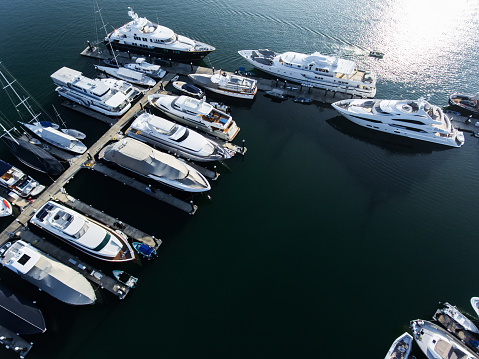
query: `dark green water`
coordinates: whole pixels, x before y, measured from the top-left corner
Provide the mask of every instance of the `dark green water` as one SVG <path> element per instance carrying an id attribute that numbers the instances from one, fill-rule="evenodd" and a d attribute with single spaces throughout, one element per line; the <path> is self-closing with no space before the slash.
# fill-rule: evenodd
<path id="1" fill-rule="evenodd" d="M 140 278 L 138 287 L 122 302 L 102 291 L 102 302 L 87 308 L 72 308 L 56 301 L 1 269 L 2 278 L 35 300 L 47 319 L 48 332 L 30 339 L 36 344 L 27 358 L 102 358 L 109 357 L 218 358 L 383 357 L 394 339 L 407 329 L 410 319 L 429 319 L 440 300 L 448 301 L 471 313 L 469 298 L 478 294 L 475 277 L 479 244 L 476 238 L 479 143 L 470 135 L 461 149 L 444 149 L 372 133 L 349 123 L 329 106 L 271 102 L 260 92 L 255 101 L 247 105 L 232 103 L 232 115 L 241 128 L 236 144 L 246 140 L 247 154 L 217 165 L 221 175 L 207 196 L 194 196 L 200 210 L 192 217 L 88 170 L 79 174 L 66 189 L 73 195 L 165 241 L 156 260 L 124 268 Z M 432 103 L 444 106 L 451 91 L 477 92 L 477 54 L 478 2 L 458 0 L 453 8 L 430 1 L 262 1 L 134 2 L 104 0 L 99 3 L 106 23 L 117 27 L 128 21 L 127 6 L 131 6 L 141 15 L 170 27 L 180 33 L 217 46 L 203 65 L 230 70 L 247 65 L 236 52 L 242 49 L 269 48 L 273 50 L 334 53 L 339 51 L 379 74 L 377 98 L 413 98 L 427 95 Z M 49 75 L 62 66 L 72 67 L 94 78 L 93 60 L 79 56 L 87 43 L 103 36 L 96 30 L 93 3 L 64 0 L 32 2 L 21 0 L 0 7 L 0 60 L 49 112 L 53 102 L 70 124 L 88 134 L 86 144 L 92 144 L 108 127 L 62 108 Z M 50 179 L 24 168 L 2 147 L 0 156 L 48 184 Z M 6 97 L 0 96 L 2 111 L 13 123 L 17 118 Z M 382 61 L 366 58 L 364 48 L 381 50 L 387 54 Z M 1 349 L 1 358 L 16 358 L 12 352 Z"/>

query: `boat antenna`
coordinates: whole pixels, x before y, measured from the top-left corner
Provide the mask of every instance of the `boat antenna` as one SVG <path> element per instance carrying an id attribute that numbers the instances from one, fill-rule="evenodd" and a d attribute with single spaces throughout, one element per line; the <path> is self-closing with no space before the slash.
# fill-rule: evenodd
<path id="1" fill-rule="evenodd" d="M 66 128 L 66 125 L 64 121 L 57 110 L 56 109 L 54 105 L 52 103 L 52 106 L 57 117 L 60 121 L 63 127 Z"/>
<path id="2" fill-rule="evenodd" d="M 19 144 L 17 140 L 10 134 L 10 131 L 15 130 L 16 130 L 15 127 L 13 127 L 9 130 L 7 130 L 0 122 L 0 127 L 3 129 L 4 133 L 0 135 L 0 138 L 5 137 L 3 136 L 8 135 L 17 145 Z"/>
<path id="3" fill-rule="evenodd" d="M 98 13 L 102 23 L 102 27 L 100 28 L 104 29 L 106 35 L 107 43 L 109 46 L 113 55 L 114 60 L 117 67 L 120 67 L 114 50 L 111 44 L 108 32 L 106 26 L 105 21 L 104 23 L 103 17 L 101 13 L 101 8 L 100 10 L 97 0 L 96 2 L 97 8 L 96 12 Z"/>

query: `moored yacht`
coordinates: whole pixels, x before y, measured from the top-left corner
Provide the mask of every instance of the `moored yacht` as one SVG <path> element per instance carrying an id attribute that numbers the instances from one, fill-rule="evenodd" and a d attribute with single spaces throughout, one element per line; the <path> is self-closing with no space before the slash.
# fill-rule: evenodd
<path id="1" fill-rule="evenodd" d="M 189 74 L 188 76 L 195 84 L 213 92 L 232 97 L 246 99 L 253 99 L 257 91 L 257 81 L 249 78 L 234 74 L 228 73 L 224 71 L 220 71 L 215 74 Z"/>
<path id="2" fill-rule="evenodd" d="M 327 56 L 317 52 L 310 54 L 306 54 L 294 52 L 287 52 L 279 54 L 266 49 L 258 50 L 242 50 L 237 52 L 247 61 L 255 67 L 274 76 L 294 82 L 322 89 L 349 94 L 366 98 L 373 98 L 376 93 L 376 75 L 370 71 L 362 70 L 358 69 L 354 61 L 338 58 L 340 57 Z"/>
<path id="3" fill-rule="evenodd" d="M 100 223 L 58 203 L 53 201 L 49 201 L 41 207 L 31 219 L 30 222 L 35 225 L 67 243 L 72 245 L 79 250 L 97 259 L 112 262 L 125 262 L 135 259 L 133 250 L 129 243 L 125 234 L 119 231 L 115 231 Z"/>
<path id="4" fill-rule="evenodd" d="M 58 94 L 74 102 L 96 111 L 109 116 L 120 116 L 127 112 L 130 108 L 131 104 L 123 93 L 114 91 L 103 82 L 98 79 L 91 79 L 83 76 L 81 72 L 66 67 L 62 67 L 50 76 L 57 87 L 56 90 Z"/>
<path id="5" fill-rule="evenodd" d="M 111 144 L 102 149 L 99 154 L 98 158 L 114 163 L 119 166 L 165 185 L 182 191 L 191 192 L 202 192 L 210 190 L 210 184 L 200 172 L 187 164 L 171 155 L 156 150 L 144 143 L 132 138 L 128 137 Z"/>
<path id="6" fill-rule="evenodd" d="M 0 263 L 40 289 L 57 299 L 71 305 L 84 305 L 93 304 L 96 300 L 96 295 L 94 289 L 85 277 L 71 268 L 61 263 L 52 257 L 48 256 L 31 245 L 21 240 L 16 240 L 18 241 L 5 243 L 0 249 Z"/>
<path id="7" fill-rule="evenodd" d="M 215 50 L 213 46 L 193 40 L 184 36 L 176 34 L 173 30 L 159 25 L 139 16 L 129 7 L 128 15 L 133 19 L 126 24 L 108 34 L 104 41 L 107 46 L 111 46 L 113 50 L 135 53 L 141 55 L 150 56 L 177 61 L 194 61 L 202 59 L 211 52 Z"/>
<path id="8" fill-rule="evenodd" d="M 201 162 L 222 160 L 227 159 L 232 157 L 232 153 L 228 150 L 217 143 L 192 130 L 158 116 L 146 112 L 142 112 L 133 122 L 126 132 L 128 136 L 164 150 L 170 151 L 185 158 Z"/>
<path id="9" fill-rule="evenodd" d="M 116 67 L 101 66 L 95 65 L 96 70 L 104 73 L 110 76 L 138 85 L 147 87 L 151 87 L 155 85 L 156 81 L 151 78 L 143 73 L 136 71 L 123 67 L 116 68 Z"/>
<path id="10" fill-rule="evenodd" d="M 352 122 L 370 129 L 392 134 L 453 147 L 459 147 L 463 145 L 465 140 L 463 132 L 457 130 L 453 125 L 448 117 L 444 113 L 440 107 L 430 104 L 422 98 L 415 100 L 370 100 L 352 99 L 340 101 L 333 103 L 332 107 Z"/>
<path id="11" fill-rule="evenodd" d="M 164 94 L 154 94 L 147 97 L 150 104 L 161 111 L 165 114 L 173 119 L 189 126 L 203 131 L 211 135 L 227 141 L 232 141 L 238 133 L 240 129 L 233 120 L 231 116 L 217 109 L 203 99 L 197 99 L 187 96 L 176 96 Z"/>
<path id="12" fill-rule="evenodd" d="M 11 165 L 4 161 L 0 160 L 0 185 L 1 185 L 16 194 L 22 197 L 34 197 L 39 195 L 45 188 L 45 187 L 31 177 L 27 175 L 19 169 Z"/>
<path id="13" fill-rule="evenodd" d="M 394 341 L 384 359 L 408 359 L 410 353 L 411 353 L 413 337 L 409 333 L 405 332 Z"/>
<path id="14" fill-rule="evenodd" d="M 425 355 L 430 359 L 478 359 L 479 356 L 474 353 L 461 342 L 439 326 L 431 322 L 423 320 L 415 320 L 411 322 L 411 328 L 416 342 Z"/>
<path id="15" fill-rule="evenodd" d="M 471 115 L 475 117 L 479 117 L 479 92 L 474 95 L 461 93 L 454 93 L 449 96 L 449 103 L 451 108 L 459 112 L 464 115 Z"/>
<path id="16" fill-rule="evenodd" d="M 122 65 L 128 69 L 143 73 L 148 76 L 154 79 L 160 79 L 164 77 L 166 73 L 166 71 L 162 69 L 160 65 L 155 65 L 147 62 L 145 58 L 138 58 L 132 63 L 126 63 Z"/>
<path id="17" fill-rule="evenodd" d="M 143 92 L 129 82 L 112 78 L 105 78 L 99 80 L 104 83 L 109 87 L 110 87 L 112 91 L 116 92 L 120 92 L 124 94 L 130 103 L 134 102 L 138 97 L 142 95 Z"/>

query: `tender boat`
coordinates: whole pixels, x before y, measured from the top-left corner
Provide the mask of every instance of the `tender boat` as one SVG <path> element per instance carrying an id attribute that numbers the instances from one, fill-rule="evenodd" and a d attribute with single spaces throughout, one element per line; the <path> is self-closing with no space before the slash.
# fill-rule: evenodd
<path id="1" fill-rule="evenodd" d="M 97 259 L 112 262 L 126 262 L 135 259 L 134 253 L 132 248 L 128 242 L 128 237 L 122 232 L 118 230 L 114 231 L 105 225 L 97 221 L 87 217 L 54 201 L 47 201 L 36 213 L 31 219 L 30 222 L 54 236 L 83 252 Z"/>
<path id="2" fill-rule="evenodd" d="M 4 217 L 8 216 L 12 214 L 13 210 L 11 203 L 6 199 L 2 197 L 0 197 L 0 217 Z"/>
<path id="3" fill-rule="evenodd" d="M 111 46 L 115 50 L 133 53 L 146 56 L 150 56 L 177 61 L 198 61 L 202 59 L 211 52 L 215 50 L 213 46 L 193 40 L 181 35 L 176 34 L 173 30 L 150 21 L 145 18 L 140 18 L 130 7 L 128 13 L 132 20 L 123 26 L 115 30 L 107 35 L 104 41 L 107 46 Z"/>
<path id="4" fill-rule="evenodd" d="M 128 82 L 134 84 L 147 87 L 151 87 L 155 85 L 156 81 L 141 72 L 135 71 L 128 68 L 121 67 L 117 68 L 112 67 L 102 66 L 95 65 L 96 70 L 104 73 L 108 75 Z"/>
<path id="5" fill-rule="evenodd" d="M 370 100 L 352 99 L 335 102 L 331 105 L 337 111 L 351 121 L 361 126 L 374 130 L 406 137 L 453 147 L 461 147 L 464 143 L 464 134 L 453 126 L 452 122 L 444 113 L 440 107 L 430 104 L 422 98 L 414 101 L 408 100 Z"/>
<path id="6" fill-rule="evenodd" d="M 122 270 L 113 270 L 112 272 L 114 276 L 117 280 L 123 284 L 124 284 L 130 288 L 134 288 L 138 282 L 138 278 L 135 277 L 130 275 L 124 271 Z"/>
<path id="7" fill-rule="evenodd" d="M 23 296 L 13 291 L 0 283 L 0 325 L 15 333 L 30 335 L 42 333 L 46 331 L 46 327 L 44 318 L 42 312 L 35 306 L 33 302 L 27 299 Z"/>
<path id="8" fill-rule="evenodd" d="M 362 70 L 358 70 L 355 62 L 331 56 L 327 56 L 317 52 L 310 54 L 305 54 L 294 52 L 287 52 L 279 54 L 266 49 L 258 50 L 242 50 L 238 52 L 243 58 L 255 67 L 274 76 L 294 82 L 322 89 L 354 95 L 366 98 L 373 98 L 376 93 L 376 75 L 370 71 Z"/>
<path id="9" fill-rule="evenodd" d="M 294 102 L 299 103 L 309 104 L 313 102 L 313 100 L 309 98 L 301 97 L 295 97 L 293 100 Z"/>
<path id="10" fill-rule="evenodd" d="M 211 101 L 210 104 L 217 109 L 226 113 L 229 114 L 231 113 L 231 108 L 223 103 L 221 102 L 217 102 Z"/>
<path id="11" fill-rule="evenodd" d="M 151 145 L 176 154 L 185 158 L 201 162 L 210 161 L 217 161 L 231 158 L 233 153 L 217 143 L 190 129 L 165 119 L 143 111 L 133 122 L 126 132 L 128 136 Z"/>
<path id="12" fill-rule="evenodd" d="M 411 322 L 411 327 L 415 341 L 428 359 L 475 359 L 479 358 L 475 353 L 468 348 L 461 342 L 439 326 L 431 322 L 423 320 L 415 320 Z"/>
<path id="13" fill-rule="evenodd" d="M 54 146 L 63 150 L 71 152 L 77 154 L 83 154 L 87 149 L 86 145 L 85 145 L 78 139 L 52 127 L 43 127 L 36 122 L 28 123 L 19 122 L 23 125 L 35 135 L 46 142 Z"/>
<path id="14" fill-rule="evenodd" d="M 56 90 L 58 94 L 74 102 L 108 116 L 121 116 L 129 110 L 131 106 L 130 102 L 124 94 L 120 92 L 112 90 L 108 85 L 98 79 L 93 80 L 83 76 L 81 72 L 66 67 L 62 67 L 50 76 L 57 87 Z"/>
<path id="15" fill-rule="evenodd" d="M 143 91 L 140 90 L 127 81 L 120 80 L 112 78 L 106 78 L 104 79 L 100 79 L 100 81 L 106 84 L 112 91 L 116 92 L 120 92 L 125 95 L 128 101 L 132 103 L 138 98 L 142 95 Z"/>
<path id="16" fill-rule="evenodd" d="M 76 271 L 69 267 L 61 263 L 52 257 L 45 254 L 29 244 L 21 240 L 16 240 L 18 241 L 5 243 L 0 249 L 0 263 L 40 289 L 57 299 L 71 305 L 84 305 L 93 304 L 96 300 L 96 295 L 93 288 L 86 278 Z"/>
<path id="17" fill-rule="evenodd" d="M 165 76 L 166 72 L 165 70 L 161 69 L 161 66 L 152 64 L 147 62 L 145 58 L 138 58 L 132 63 L 126 63 L 121 66 L 134 71 L 140 72 L 154 79 L 160 79 Z"/>
<path id="18" fill-rule="evenodd" d="M 33 169 L 47 174 L 53 176 L 59 176 L 64 170 L 63 165 L 54 157 L 48 152 L 39 146 L 32 144 L 27 136 L 21 135 L 19 131 L 14 127 L 7 131 L 0 123 L 0 128 L 2 128 L 4 132 L 0 137 L 7 146 L 10 151 L 19 161 Z M 13 131 L 15 135 L 11 135 Z"/>
<path id="19" fill-rule="evenodd" d="M 196 97 L 197 98 L 201 98 L 204 96 L 204 92 L 202 90 L 195 86 L 190 84 L 183 81 L 173 81 L 172 83 L 173 87 L 182 92 L 190 96 Z"/>
<path id="20" fill-rule="evenodd" d="M 479 117 L 479 93 L 474 95 L 466 94 L 455 93 L 449 96 L 449 103 L 452 108 L 462 114 L 467 115 L 471 115 L 475 117 Z"/>
<path id="21" fill-rule="evenodd" d="M 171 118 L 182 123 L 203 131 L 226 141 L 232 141 L 238 133 L 240 129 L 233 120 L 231 116 L 215 108 L 203 99 L 197 99 L 187 96 L 177 96 L 162 94 L 155 94 L 148 96 L 148 100 L 151 105 L 158 109 Z"/>
<path id="22" fill-rule="evenodd" d="M 409 333 L 405 332 L 394 341 L 384 359 L 407 359 L 411 353 L 413 337 Z"/>
<path id="23" fill-rule="evenodd" d="M 25 174 L 24 172 L 17 168 L 4 161 L 0 160 L 0 185 L 1 185 L 16 194 L 24 198 L 37 196 L 46 188 L 31 177 Z"/>
<path id="24" fill-rule="evenodd" d="M 155 256 L 157 255 L 157 253 L 155 249 L 145 244 L 138 242 L 133 242 L 132 244 L 135 250 L 144 257 L 148 259 L 149 260 Z"/>
<path id="25" fill-rule="evenodd" d="M 478 316 L 479 316 L 479 297 L 472 297 L 470 301 L 471 303 L 471 305 Z"/>
<path id="26" fill-rule="evenodd" d="M 257 91 L 257 81 L 249 78 L 238 75 L 228 73 L 224 71 L 220 71 L 215 74 L 189 74 L 188 76 L 195 84 L 213 92 L 232 97 L 246 99 L 253 99 Z"/>
<path id="27" fill-rule="evenodd" d="M 370 57 L 383 58 L 385 54 L 384 53 L 379 51 L 373 50 L 374 51 L 370 51 L 369 54 Z"/>
<path id="28" fill-rule="evenodd" d="M 171 155 L 156 150 L 144 143 L 129 137 L 113 143 L 103 148 L 99 154 L 99 159 L 109 161 L 119 166 L 170 187 L 180 190 L 190 192 L 202 192 L 210 190 L 210 184 L 202 174 L 192 167 Z"/>
<path id="29" fill-rule="evenodd" d="M 274 89 L 265 91 L 267 96 L 269 96 L 273 98 L 274 99 L 283 100 L 287 100 L 287 98 L 284 94 L 284 91 L 279 89 L 273 88 Z"/>
<path id="30" fill-rule="evenodd" d="M 435 315 L 445 314 L 451 318 L 461 326 L 465 329 L 471 332 L 479 334 L 479 330 L 475 324 L 457 309 L 457 307 L 450 304 L 446 302 L 447 303 L 442 303 L 443 308 L 437 310 Z"/>

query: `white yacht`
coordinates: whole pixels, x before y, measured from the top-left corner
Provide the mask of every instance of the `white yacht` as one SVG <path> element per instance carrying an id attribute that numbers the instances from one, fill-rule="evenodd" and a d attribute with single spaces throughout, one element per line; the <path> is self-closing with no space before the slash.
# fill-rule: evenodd
<path id="1" fill-rule="evenodd" d="M 409 333 L 405 332 L 394 341 L 384 359 L 408 359 L 411 352 L 413 338 Z"/>
<path id="2" fill-rule="evenodd" d="M 49 201 L 42 206 L 31 219 L 30 222 L 35 225 L 67 243 L 72 245 L 79 250 L 97 259 L 112 262 L 125 262 L 135 259 L 134 253 L 132 248 L 128 242 L 127 236 L 121 231 L 115 231 L 104 225 L 73 210 L 53 201 Z"/>
<path id="3" fill-rule="evenodd" d="M 16 194 L 22 197 L 34 197 L 40 194 L 45 188 L 45 187 L 31 177 L 27 175 L 19 169 L 1 160 L 0 161 L 0 185 L 1 185 Z"/>
<path id="4" fill-rule="evenodd" d="M 141 96 L 144 90 L 143 91 L 138 88 L 134 86 L 130 83 L 125 81 L 112 78 L 105 78 L 99 80 L 104 83 L 109 87 L 110 87 L 113 92 L 120 92 L 125 95 L 130 103 L 134 102 L 137 98 Z"/>
<path id="5" fill-rule="evenodd" d="M 342 59 L 338 57 L 324 55 L 318 52 L 310 54 L 306 54 L 294 52 L 287 52 L 279 54 L 266 49 L 258 50 L 242 50 L 238 52 L 247 61 L 255 67 L 274 76 L 307 86 L 312 87 L 359 96 L 363 98 L 373 98 L 376 93 L 376 75 L 370 71 L 362 70 L 357 69 L 356 63 L 350 60 Z"/>
<path id="6" fill-rule="evenodd" d="M 234 74 L 228 73 L 224 71 L 220 71 L 215 74 L 189 74 L 188 76 L 195 84 L 213 92 L 228 96 L 244 99 L 253 99 L 257 91 L 257 81 L 249 78 Z"/>
<path id="7" fill-rule="evenodd" d="M 11 215 L 13 210 L 11 203 L 6 199 L 2 197 L 0 197 L 0 217 L 5 217 Z"/>
<path id="8" fill-rule="evenodd" d="M 187 96 L 176 96 L 164 94 L 154 94 L 147 97 L 150 104 L 161 111 L 168 116 L 175 120 L 200 130 L 226 141 L 232 141 L 238 133 L 240 129 L 233 120 L 231 116 L 217 109 L 203 99 L 197 99 Z"/>
<path id="9" fill-rule="evenodd" d="M 106 75 L 114 77 L 128 82 L 134 84 L 147 87 L 152 87 L 156 84 L 155 80 L 141 72 L 136 71 L 123 67 L 118 67 L 120 68 L 113 67 L 94 65 L 97 71 L 105 73 Z"/>
<path id="10" fill-rule="evenodd" d="M 46 142 L 54 146 L 67 151 L 77 154 L 83 154 L 87 149 L 86 145 L 84 145 L 81 141 L 70 135 L 52 127 L 42 127 L 38 122 L 27 123 L 19 122 L 23 125 L 35 135 Z"/>
<path id="11" fill-rule="evenodd" d="M 160 65 L 155 65 L 147 62 L 145 58 L 138 58 L 132 63 L 126 63 L 122 65 L 128 69 L 143 73 L 148 76 L 154 79 L 160 79 L 164 77 L 166 73 L 166 71 L 162 69 Z"/>
<path id="12" fill-rule="evenodd" d="M 421 98 L 417 100 L 371 100 L 351 99 L 336 102 L 331 105 L 337 111 L 351 121 L 359 125 L 375 130 L 392 134 L 454 147 L 459 147 L 463 145 L 465 140 L 463 132 L 457 130 L 453 125 L 448 117 L 444 113 L 440 107 L 431 104 Z"/>
<path id="13" fill-rule="evenodd" d="M 123 93 L 114 91 L 103 82 L 98 79 L 91 79 L 83 76 L 81 72 L 66 67 L 62 67 L 50 76 L 57 87 L 56 90 L 58 94 L 74 102 L 101 113 L 110 116 L 121 116 L 129 110 L 131 105 L 127 98 Z"/>
<path id="14" fill-rule="evenodd" d="M 129 7 L 128 15 L 133 19 L 126 24 L 108 34 L 104 41 L 107 46 L 111 46 L 114 50 L 133 53 L 146 56 L 152 56 L 164 59 L 170 59 L 176 61 L 198 61 L 202 59 L 211 52 L 216 49 L 212 46 L 177 34 L 172 30 L 166 27 L 159 25 L 139 16 Z"/>
<path id="15" fill-rule="evenodd" d="M 2 265 L 18 274 L 24 279 L 33 284 L 43 291 L 57 299 L 71 305 L 84 305 L 93 304 L 96 300 L 96 295 L 94 289 L 85 277 L 71 268 L 61 263 L 52 257 L 45 254 L 29 244 L 21 240 L 16 240 L 18 241 L 5 243 L 0 249 L 0 260 Z"/>
<path id="16" fill-rule="evenodd" d="M 147 112 L 143 112 L 133 122 L 126 132 L 128 136 L 136 139 L 158 148 L 174 153 L 187 159 L 204 162 L 207 161 L 213 161 L 224 160 L 232 157 L 232 152 L 221 146 L 217 143 L 192 130 L 173 122 Z"/>
<path id="17" fill-rule="evenodd" d="M 478 316 L 479 316 L 479 297 L 472 297 L 470 301 L 471 303 L 471 305 Z"/>
<path id="18" fill-rule="evenodd" d="M 415 320 L 411 322 L 411 327 L 414 339 L 427 358 L 432 359 L 479 359 L 478 355 L 474 353 L 461 342 L 439 326 L 431 322 L 423 320 Z"/>
<path id="19" fill-rule="evenodd" d="M 128 170 L 168 186 L 182 191 L 191 192 L 202 192 L 210 190 L 210 184 L 202 174 L 192 167 L 171 155 L 159 151 L 154 149 L 148 145 L 135 139 L 127 137 L 119 141 L 112 143 L 101 150 L 99 154 L 99 159 L 109 161 Z"/>

